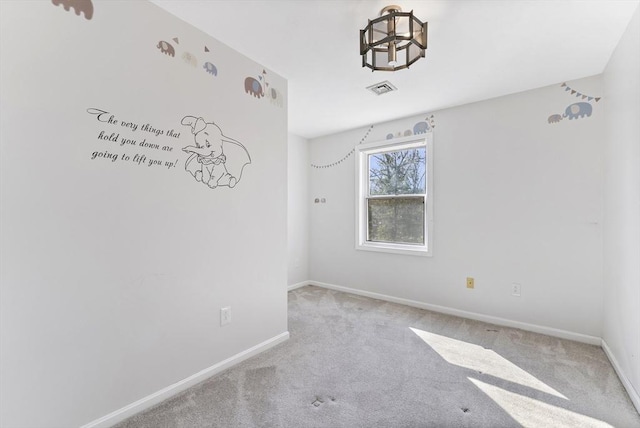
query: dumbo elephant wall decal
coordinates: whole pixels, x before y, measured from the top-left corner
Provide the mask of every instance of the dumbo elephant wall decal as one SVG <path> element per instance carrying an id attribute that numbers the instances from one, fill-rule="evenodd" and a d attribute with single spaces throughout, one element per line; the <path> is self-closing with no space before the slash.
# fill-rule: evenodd
<path id="1" fill-rule="evenodd" d="M 592 108 L 591 104 L 584 102 L 580 102 L 569 105 L 566 109 L 562 117 L 568 117 L 570 120 L 584 117 L 585 116 L 589 117 L 592 113 Z"/>
<path id="2" fill-rule="evenodd" d="M 52 0 L 52 4 L 57 6 L 61 4 L 67 12 L 72 8 L 74 9 L 76 15 L 80 16 L 81 13 L 83 13 L 86 20 L 91 20 L 94 12 L 94 8 L 93 4 L 91 0 Z"/>
<path id="3" fill-rule="evenodd" d="M 174 57 L 175 55 L 175 50 L 173 46 L 167 42 L 162 40 L 158 42 L 157 47 L 163 53 L 169 56 Z"/>
<path id="4" fill-rule="evenodd" d="M 244 167 L 251 163 L 251 158 L 246 148 L 238 141 L 223 134 L 219 126 L 212 122 L 206 122 L 202 117 L 186 116 L 181 121 L 182 125 L 189 126 L 194 137 L 195 145 L 185 147 L 181 149 L 190 155 L 185 163 L 185 168 L 195 179 L 213 189 L 222 186 L 233 188 L 240 181 Z"/>

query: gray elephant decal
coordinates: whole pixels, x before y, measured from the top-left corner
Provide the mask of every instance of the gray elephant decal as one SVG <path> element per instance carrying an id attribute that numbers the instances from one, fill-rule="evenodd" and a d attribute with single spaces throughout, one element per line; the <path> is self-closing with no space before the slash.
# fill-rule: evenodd
<path id="1" fill-rule="evenodd" d="M 157 47 L 161 52 L 170 56 L 173 57 L 175 56 L 175 51 L 172 45 L 165 41 L 159 41 L 157 45 Z"/>
<path id="2" fill-rule="evenodd" d="M 563 116 L 559 114 L 554 114 L 550 116 L 549 115 L 548 122 L 549 124 L 554 123 L 556 123 L 562 120 L 563 118 Z"/>
<path id="3" fill-rule="evenodd" d="M 421 134 L 425 133 L 430 130 L 431 126 L 426 122 L 422 121 L 415 124 L 413 129 L 413 133 L 416 134 Z"/>
<path id="4" fill-rule="evenodd" d="M 394 137 L 392 133 L 390 133 L 386 135 L 386 139 L 389 140 L 389 139 L 393 139 L 393 137 Z"/>
<path id="5" fill-rule="evenodd" d="M 204 66 L 202 67 L 206 70 L 205 71 L 215 76 L 217 76 L 217 69 L 214 64 L 213 64 L 210 62 L 205 62 Z"/>
<path id="6" fill-rule="evenodd" d="M 283 96 L 281 92 L 275 88 L 272 87 L 268 92 L 271 103 L 281 107 L 283 106 Z"/>
<path id="7" fill-rule="evenodd" d="M 182 58 L 186 63 L 194 67 L 197 67 L 197 60 L 194 55 L 188 52 L 184 52 L 186 53 L 183 53 Z"/>
<path id="8" fill-rule="evenodd" d="M 575 103 L 570 105 L 566 108 L 565 112 L 562 117 L 569 117 L 570 120 L 584 117 L 585 116 L 589 117 L 592 113 L 592 108 L 591 104 L 584 102 Z"/>

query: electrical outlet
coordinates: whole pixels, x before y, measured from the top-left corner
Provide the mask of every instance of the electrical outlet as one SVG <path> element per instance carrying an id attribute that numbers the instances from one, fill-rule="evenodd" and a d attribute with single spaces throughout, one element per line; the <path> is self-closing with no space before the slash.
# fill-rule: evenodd
<path id="1" fill-rule="evenodd" d="M 513 283 L 512 286 L 512 295 L 515 296 L 520 297 L 521 295 L 521 284 L 517 283 Z"/>
<path id="2" fill-rule="evenodd" d="M 223 326 L 228 324 L 231 322 L 230 311 L 231 307 L 225 307 L 220 309 L 220 325 Z"/>
<path id="3" fill-rule="evenodd" d="M 473 289 L 474 287 L 474 278 L 470 277 L 467 277 L 466 280 L 466 287 L 470 289 Z"/>

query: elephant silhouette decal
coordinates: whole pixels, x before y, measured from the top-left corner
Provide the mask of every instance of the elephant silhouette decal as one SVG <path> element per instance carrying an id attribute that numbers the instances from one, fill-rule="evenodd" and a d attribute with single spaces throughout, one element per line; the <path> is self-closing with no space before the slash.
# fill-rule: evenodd
<path id="1" fill-rule="evenodd" d="M 404 132 L 390 133 L 385 136 L 387 140 L 395 138 L 405 137 L 407 136 L 423 134 L 433 130 L 435 128 L 435 124 L 434 115 L 432 114 L 424 119 L 423 121 L 418 122 L 414 125 L 412 129 L 406 129 Z"/>
<path id="2" fill-rule="evenodd" d="M 93 4 L 91 0 L 52 0 L 52 4 L 57 6 L 62 5 L 65 10 L 68 11 L 73 7 L 75 14 L 79 16 L 83 12 L 85 19 L 90 20 L 92 19 L 94 8 Z"/>
<path id="3" fill-rule="evenodd" d="M 271 87 L 271 88 L 268 92 L 271 103 L 279 107 L 283 107 L 283 100 L 284 98 L 282 92 L 273 87 Z"/>
<path id="4" fill-rule="evenodd" d="M 204 184 L 213 189 L 222 186 L 233 188 L 241 179 L 244 167 L 251 163 L 251 158 L 246 148 L 238 141 L 223 134 L 221 128 L 213 122 L 206 122 L 202 117 L 186 116 L 181 121 L 182 125 L 190 127 L 193 135 L 195 145 L 182 148 L 189 156 L 185 163 L 185 170 L 191 174 L 196 181 Z"/>
<path id="5" fill-rule="evenodd" d="M 155 47 L 162 53 L 174 58 L 177 52 L 172 44 L 164 40 L 160 40 Z M 195 68 L 198 66 L 198 60 L 194 54 L 185 50 L 180 56 L 184 63 Z M 206 61 L 203 66 L 202 69 L 213 76 L 217 76 L 218 70 L 216 66 L 212 62 Z M 173 40 L 177 47 L 180 43 L 178 37 L 174 37 Z M 210 52 L 208 47 L 204 45 L 204 52 Z"/>
<path id="6" fill-rule="evenodd" d="M 214 76 L 217 76 L 217 69 L 215 65 L 213 63 L 209 62 L 205 62 L 203 69 L 208 73 Z"/>
<path id="7" fill-rule="evenodd" d="M 169 56 L 174 57 L 175 55 L 175 50 L 173 46 L 167 42 L 162 40 L 160 41 L 159 41 L 156 47 L 163 53 Z"/>
<path id="8" fill-rule="evenodd" d="M 197 60 L 195 56 L 189 52 L 184 52 L 182 56 L 183 61 L 188 64 L 194 67 L 197 67 Z"/>
<path id="9" fill-rule="evenodd" d="M 565 111 L 562 115 L 560 114 L 553 114 L 549 116 L 547 120 L 548 124 L 557 123 L 564 119 L 568 117 L 570 121 L 571 119 L 579 119 L 585 117 L 590 117 L 592 113 L 593 109 L 592 104 L 585 102 L 577 102 L 579 103 L 574 103 L 566 107 Z"/>
<path id="10" fill-rule="evenodd" d="M 570 120 L 573 119 L 581 118 L 585 116 L 589 117 L 592 113 L 592 108 L 591 104 L 584 102 L 579 102 L 570 105 L 565 109 L 565 113 L 563 114 L 563 118 L 567 116 Z"/>
<path id="11" fill-rule="evenodd" d="M 564 82 L 559 87 L 564 88 L 564 92 L 568 94 L 589 102 L 577 102 L 569 105 L 565 108 L 565 112 L 562 114 L 553 114 L 549 116 L 547 120 L 548 124 L 558 123 L 568 116 L 569 120 L 590 117 L 593 111 L 593 105 L 591 101 L 599 102 L 602 97 L 596 97 L 596 96 L 583 93 L 575 89 L 573 89 Z"/>
<path id="12" fill-rule="evenodd" d="M 423 121 L 416 123 L 413 128 L 413 134 L 417 135 L 418 134 L 422 134 L 427 132 L 435 128 L 435 124 L 434 115 L 432 114 Z"/>
<path id="13" fill-rule="evenodd" d="M 258 79 L 251 77 L 245 78 L 244 84 L 245 92 L 257 98 L 261 98 L 265 96 L 265 89 L 268 89 L 269 84 L 266 79 L 266 70 L 263 70 L 260 76 L 259 74 Z"/>
<path id="14" fill-rule="evenodd" d="M 413 133 L 416 134 L 420 134 L 425 133 L 430 130 L 430 126 L 427 122 L 423 121 L 415 124 L 413 129 Z"/>
<path id="15" fill-rule="evenodd" d="M 559 114 L 554 114 L 550 116 L 549 115 L 548 122 L 549 124 L 554 123 L 556 123 L 562 120 L 563 118 L 563 116 Z"/>

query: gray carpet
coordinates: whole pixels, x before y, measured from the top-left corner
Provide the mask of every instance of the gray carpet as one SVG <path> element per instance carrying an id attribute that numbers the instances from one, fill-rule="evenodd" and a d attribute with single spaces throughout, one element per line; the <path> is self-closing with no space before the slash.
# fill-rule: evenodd
<path id="1" fill-rule="evenodd" d="M 640 419 L 603 351 L 598 347 L 474 321 L 311 286 L 289 292 L 289 322 L 290 340 L 203 382 L 164 402 L 119 424 L 117 428 L 208 427 L 459 427 L 640 427 Z"/>

